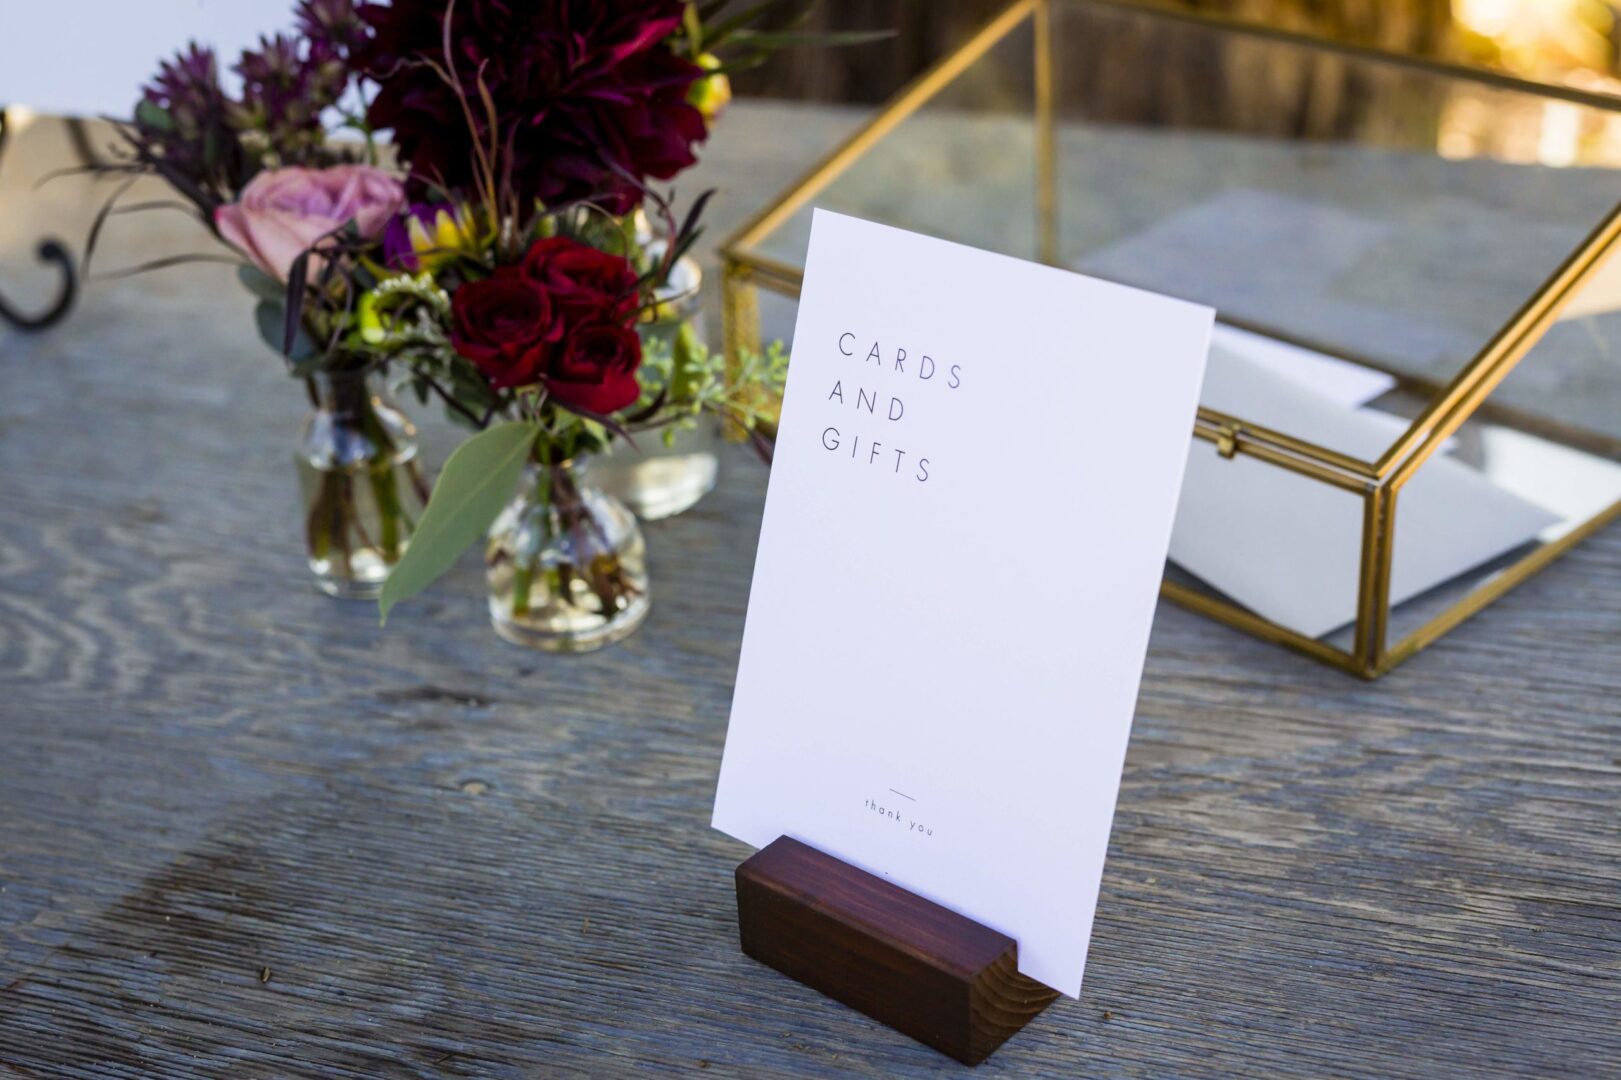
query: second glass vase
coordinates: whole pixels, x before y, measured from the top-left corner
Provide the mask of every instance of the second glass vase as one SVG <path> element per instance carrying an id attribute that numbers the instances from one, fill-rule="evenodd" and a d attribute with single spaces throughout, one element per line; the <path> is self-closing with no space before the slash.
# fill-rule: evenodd
<path id="1" fill-rule="evenodd" d="M 494 630 L 507 641 L 544 651 L 577 652 L 599 648 L 626 638 L 645 620 L 650 604 L 644 543 L 634 515 L 621 503 L 589 481 L 582 463 L 569 462 L 555 465 L 530 464 L 517 494 L 491 527 L 486 553 L 489 612 Z"/>
<path id="2" fill-rule="evenodd" d="M 694 427 L 672 430 L 667 442 L 659 433 L 644 433 L 637 448 L 618 444 L 612 454 L 598 456 L 590 465 L 593 479 L 646 522 L 684 513 L 714 489 L 718 480 L 720 433 L 713 417 L 703 416 Z M 674 349 L 679 338 L 703 345 L 701 302 L 702 271 L 691 257 L 681 257 L 656 293 L 657 304 L 636 327 L 645 351 Z M 643 237 L 649 259 L 656 260 L 663 254 L 663 241 Z"/>
<path id="3" fill-rule="evenodd" d="M 308 563 L 318 588 L 330 595 L 346 599 L 376 599 L 388 572 L 404 553 L 430 491 L 416 459 L 415 429 L 365 371 L 319 372 L 308 379 L 313 408 L 306 422 L 296 458 L 302 488 Z"/>

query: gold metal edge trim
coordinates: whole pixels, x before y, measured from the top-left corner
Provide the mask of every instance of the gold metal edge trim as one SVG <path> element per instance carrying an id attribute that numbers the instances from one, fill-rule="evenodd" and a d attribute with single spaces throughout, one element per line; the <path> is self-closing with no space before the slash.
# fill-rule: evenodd
<path id="1" fill-rule="evenodd" d="M 787 263 L 751 252 L 737 251 L 728 251 L 723 254 L 726 261 L 748 268 L 762 285 L 790 298 L 797 298 L 803 286 L 804 271 Z"/>
<path id="2" fill-rule="evenodd" d="M 1617 501 L 1562 537 L 1537 549 L 1504 570 L 1461 599 L 1450 608 L 1410 633 L 1388 651 L 1378 667 L 1380 675 L 1411 658 L 1506 593 L 1524 582 L 1570 550 L 1621 517 L 1621 499 Z"/>
<path id="3" fill-rule="evenodd" d="M 1198 421 L 1215 427 L 1232 436 L 1240 446 L 1261 442 L 1345 474 L 1342 484 L 1339 479 L 1331 481 L 1358 491 L 1371 487 L 1376 479 L 1370 463 L 1247 421 L 1241 418 L 1200 405 L 1197 416 Z"/>
<path id="4" fill-rule="evenodd" d="M 1399 488 L 1423 462 L 1442 445 L 1536 343 L 1576 292 L 1595 274 L 1621 235 L 1620 203 L 1472 360 L 1425 409 L 1401 437 L 1373 464 L 1376 475 Z"/>
<path id="5" fill-rule="evenodd" d="M 1367 671 L 1376 671 L 1383 655 L 1388 621 L 1396 503 L 1396 490 L 1380 486 L 1366 494 L 1364 506 L 1364 527 L 1360 557 L 1357 613 L 1354 652 L 1358 664 Z"/>
<path id="6" fill-rule="evenodd" d="M 723 251 L 745 248 L 758 242 L 845 171 L 870 146 L 919 109 L 1035 11 L 1041 0 L 1016 0 L 959 47 L 906 86 L 870 120 L 774 199 L 722 244 Z"/>
<path id="7" fill-rule="evenodd" d="M 1161 583 L 1161 594 L 1173 602 L 1194 612 L 1217 620 L 1263 640 L 1288 647 L 1347 672 L 1366 678 L 1372 674 L 1359 666 L 1352 655 L 1316 639 L 1306 637 L 1254 614 L 1228 601 L 1205 594 L 1180 583 L 1167 580 Z"/>
<path id="8" fill-rule="evenodd" d="M 1034 83 L 1036 118 L 1036 189 L 1038 257 L 1041 262 L 1057 267 L 1059 258 L 1059 230 L 1057 172 L 1057 126 L 1050 0 L 1039 0 L 1034 15 Z"/>

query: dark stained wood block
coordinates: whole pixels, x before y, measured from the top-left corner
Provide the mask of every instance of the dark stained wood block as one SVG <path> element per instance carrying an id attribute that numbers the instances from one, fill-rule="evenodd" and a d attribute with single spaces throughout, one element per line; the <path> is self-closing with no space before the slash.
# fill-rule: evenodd
<path id="1" fill-rule="evenodd" d="M 1053 1001 L 1057 992 L 1017 972 L 1017 943 L 1007 936 L 788 837 L 781 837 L 739 866 L 735 874 L 742 950 L 748 955 L 833 998 L 968 1065 L 979 1063 Z"/>

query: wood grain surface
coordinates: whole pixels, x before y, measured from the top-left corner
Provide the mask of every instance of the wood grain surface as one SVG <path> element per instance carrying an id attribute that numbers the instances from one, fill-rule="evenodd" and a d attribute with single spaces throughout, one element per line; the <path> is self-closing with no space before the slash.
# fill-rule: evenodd
<path id="1" fill-rule="evenodd" d="M 221 268 L 203 267 L 102 284 L 57 332 L 27 339 L 0 327 L 0 1067 L 22 1076 L 609 1076 L 640 1072 L 758 1077 L 929 1074 L 957 1068 L 925 1048 L 758 966 L 738 949 L 732 871 L 748 850 L 708 828 L 766 476 L 741 453 L 726 460 L 720 489 L 692 513 L 647 527 L 655 607 L 645 629 L 622 646 L 584 657 L 539 656 L 500 642 L 487 626 L 476 556 L 379 630 L 374 610 L 318 595 L 301 566 L 291 452 L 304 402 L 251 333 L 248 300 Z M 1621 1033 L 1621 530 L 1612 527 L 1377 684 L 1365 684 L 1165 604 L 1155 624 L 1081 1001 L 1059 1000 L 978 1070 L 981 1076 L 1617 1076 Z M 856 119 L 853 114 L 743 105 L 725 122 L 703 169 L 724 186 L 715 235 L 767 198 Z M 80 180 L 29 190 L 64 151 L 60 130 L 34 125 L 0 163 L 0 280 L 19 305 L 36 282 L 31 242 L 53 227 L 77 240 L 93 207 Z M 107 270 L 190 243 L 186 221 L 118 218 L 99 257 Z M 451 435 L 425 416 L 428 460 L 442 461 Z"/>

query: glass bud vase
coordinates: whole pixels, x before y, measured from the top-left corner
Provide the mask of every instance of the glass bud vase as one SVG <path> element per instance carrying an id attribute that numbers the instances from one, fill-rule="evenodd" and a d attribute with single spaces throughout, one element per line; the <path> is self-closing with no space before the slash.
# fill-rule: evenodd
<path id="1" fill-rule="evenodd" d="M 308 564 L 318 587 L 331 596 L 348 599 L 376 599 L 389 571 L 403 554 L 430 492 L 418 462 L 414 426 L 383 393 L 377 377 L 364 371 L 318 372 L 308 379 L 313 408 L 306 422 L 296 458 L 301 483 Z"/>
<path id="2" fill-rule="evenodd" d="M 642 521 L 671 517 L 692 507 L 715 487 L 718 477 L 720 436 L 715 419 L 701 415 L 695 428 L 677 429 L 667 443 L 659 431 L 639 434 L 636 448 L 617 444 L 611 454 L 599 456 L 592 464 L 592 476 L 604 489 L 625 503 Z M 682 257 L 672 269 L 668 279 L 656 293 L 657 304 L 638 328 L 645 352 L 673 349 L 682 334 L 691 342 L 703 344 L 700 302 L 701 268 L 689 257 Z M 661 239 L 647 244 L 647 258 L 656 259 L 663 253 Z"/>
<path id="3" fill-rule="evenodd" d="M 486 553 L 489 611 L 495 631 L 507 641 L 548 652 L 583 652 L 625 639 L 645 620 L 650 604 L 644 542 L 635 517 L 621 502 L 591 482 L 582 463 L 570 462 L 556 465 L 530 464 L 517 494 L 491 527 Z"/>

